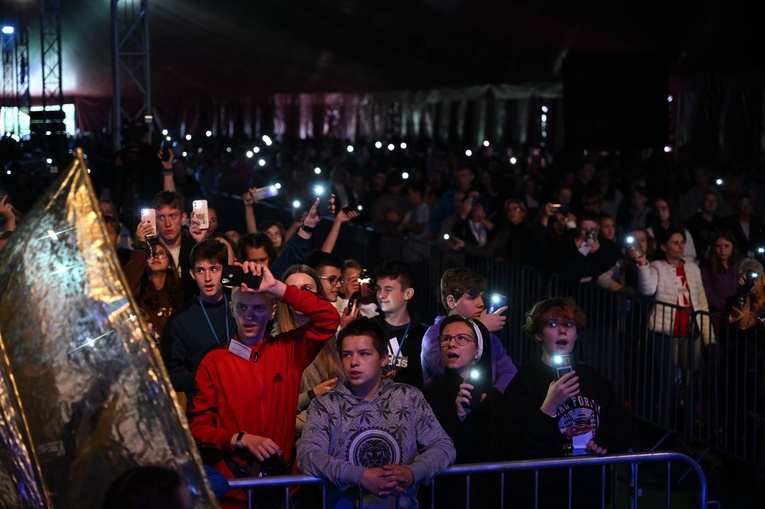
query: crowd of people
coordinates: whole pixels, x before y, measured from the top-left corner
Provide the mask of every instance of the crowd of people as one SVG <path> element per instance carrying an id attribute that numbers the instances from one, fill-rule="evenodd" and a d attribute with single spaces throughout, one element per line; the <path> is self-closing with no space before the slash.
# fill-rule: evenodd
<path id="1" fill-rule="evenodd" d="M 183 406 L 211 483 L 225 508 L 245 503 L 242 492 L 228 489 L 227 479 L 270 473 L 303 472 L 328 479 L 330 507 L 352 507 L 359 492 L 369 507 L 416 507 L 416 499 L 465 500 L 463 483 L 437 483 L 435 491 L 417 489 L 451 464 L 622 452 L 632 447 L 635 427 L 608 379 L 574 358 L 567 373 L 556 369 L 559 356 L 570 356 L 586 322 L 585 314 L 571 298 L 548 298 L 527 311 L 524 333 L 539 346 L 540 357 L 517 367 L 496 334 L 504 327 L 506 306 L 489 312 L 484 274 L 461 266 L 442 271 L 440 283 L 441 316 L 417 317 L 408 304 L 417 295 L 415 267 L 426 260 L 432 243 L 449 256 L 483 258 L 533 266 L 546 276 L 556 274 L 569 283 L 598 285 L 613 291 L 646 295 L 677 306 L 676 315 L 658 306 L 650 322 L 674 340 L 667 345 L 674 353 L 686 348 L 694 310 L 729 314 L 733 322 L 749 328 L 761 320 L 762 268 L 755 259 L 765 240 L 760 207 L 765 181 L 748 167 L 720 175 L 724 183 L 716 185 L 709 167 L 688 163 L 669 174 L 653 159 L 628 167 L 610 154 L 568 162 L 532 152 L 516 161 L 503 147 L 483 147 L 472 160 L 430 146 L 425 150 L 323 141 L 238 145 L 227 151 L 222 144 L 178 142 L 166 153 L 152 149 L 147 137 L 134 161 L 121 152 L 111 159 L 113 175 L 101 174 L 99 207 L 134 298 L 142 311 Z M 405 246 L 399 256 L 372 267 L 334 253 L 339 233 L 345 222 L 366 226 Z M 599 503 L 601 475 L 585 472 L 576 482 L 574 508 Z M 299 200 L 292 222 L 257 221 L 254 206 L 262 200 L 287 208 Z M 8 186 L 0 200 L 0 214 L 5 220 L 0 250 L 24 216 L 12 206 L 13 186 Z M 477 506 L 492 506 L 499 495 L 499 480 L 487 475 L 470 494 Z M 560 480 L 552 474 L 540 476 L 545 508 L 568 504 L 553 488 Z M 521 505 L 534 503 L 528 483 L 511 483 L 506 494 Z M 699 323 L 699 343 L 714 344 L 711 326 Z M 193 213 L 192 200 L 208 201 L 208 218 Z M 268 492 L 257 507 L 278 507 L 282 500 Z M 329 232 L 317 239 L 317 226 L 324 216 L 333 221 Z M 155 221 L 136 218 L 140 206 L 155 210 Z M 263 189 L 278 185 L 275 197 L 264 197 Z"/>

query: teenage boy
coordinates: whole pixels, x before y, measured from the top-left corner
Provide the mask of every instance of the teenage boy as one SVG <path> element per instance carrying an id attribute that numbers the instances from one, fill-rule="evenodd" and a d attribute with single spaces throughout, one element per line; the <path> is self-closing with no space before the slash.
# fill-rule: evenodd
<path id="1" fill-rule="evenodd" d="M 337 330 L 339 316 L 331 304 L 313 292 L 288 286 L 275 278 L 266 266 L 247 261 L 243 266 L 244 272 L 263 276 L 258 289 L 249 288 L 245 285 L 234 289 L 229 307 L 236 320 L 237 331 L 230 343 L 214 348 L 202 360 L 196 373 L 195 395 L 189 411 L 190 428 L 206 464 L 212 465 L 227 478 L 250 476 L 254 461 L 263 462 L 273 457 L 281 457 L 289 463 L 292 459 L 299 389 L 302 373 Z M 296 329 L 276 336 L 268 335 L 268 322 L 274 318 L 277 298 L 309 319 L 308 323 Z M 243 501 L 241 491 L 226 495 Z"/>
<path id="2" fill-rule="evenodd" d="M 358 497 L 363 497 L 363 506 L 369 508 L 418 507 L 415 496 L 419 483 L 429 483 L 433 477 L 453 462 L 456 454 L 452 440 L 445 433 L 419 390 L 406 384 L 398 384 L 382 375 L 388 361 L 386 337 L 372 318 L 362 317 L 353 321 L 338 333 L 337 346 L 347 381 L 314 399 L 309 408 L 305 427 L 296 447 L 298 467 L 304 473 L 325 478 L 336 487 L 328 493 L 327 507 L 354 507 Z"/>
<path id="3" fill-rule="evenodd" d="M 344 282 L 342 277 L 343 259 L 334 254 L 315 249 L 308 253 L 305 259 L 305 264 L 312 268 L 317 274 L 321 283 L 326 298 L 337 308 L 337 302 L 339 298 L 340 289 Z M 340 328 L 344 328 L 349 323 L 359 316 L 359 306 L 355 306 L 351 309 L 347 307 L 340 313 Z"/>
<path id="4" fill-rule="evenodd" d="M 237 329 L 236 323 L 228 311 L 229 299 L 225 292 L 221 280 L 223 269 L 228 260 L 228 250 L 223 243 L 215 239 L 209 239 L 196 244 L 191 251 L 190 258 L 193 269 L 188 272 L 195 281 L 198 294 L 171 316 L 164 329 L 170 333 L 169 341 L 171 350 L 168 371 L 175 391 L 190 393 L 194 390 L 194 379 L 197 368 L 204 355 L 215 346 L 228 343 Z"/>
<path id="5" fill-rule="evenodd" d="M 440 283 L 440 291 L 442 303 L 449 315 L 455 314 L 481 321 L 490 332 L 492 363 L 492 385 L 502 393 L 518 370 L 498 337 L 493 332 L 503 328 L 506 318 L 501 314 L 508 308 L 505 306 L 490 314 L 487 311 L 484 301 L 486 281 L 480 274 L 473 270 L 465 268 L 448 269 L 442 276 Z M 421 358 L 424 385 L 428 385 L 435 376 L 443 374 L 444 364 L 438 339 L 439 333 L 439 324 L 445 317 L 440 315 L 423 335 Z"/>
<path id="6" fill-rule="evenodd" d="M 382 328 L 388 341 L 388 376 L 392 376 L 394 381 L 411 385 L 423 389 L 422 367 L 420 359 L 423 336 L 428 326 L 412 317 L 408 309 L 408 303 L 415 293 L 413 286 L 415 275 L 411 265 L 403 259 L 390 259 L 375 268 L 376 284 L 376 295 L 381 311 L 375 318 Z"/>
<path id="7" fill-rule="evenodd" d="M 156 211 L 156 222 L 158 236 L 168 250 L 178 268 L 187 295 L 191 295 L 196 292 L 193 276 L 189 277 L 193 267 L 190 262 L 190 255 L 196 241 L 182 227 L 187 218 L 187 214 L 183 210 L 183 198 L 178 194 L 172 191 L 162 191 L 155 196 L 152 202 L 152 206 Z"/>

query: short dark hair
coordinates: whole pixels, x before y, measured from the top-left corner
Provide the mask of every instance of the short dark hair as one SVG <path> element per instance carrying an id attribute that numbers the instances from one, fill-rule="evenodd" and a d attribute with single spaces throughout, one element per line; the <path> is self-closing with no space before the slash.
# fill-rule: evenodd
<path id="1" fill-rule="evenodd" d="M 388 356 L 388 341 L 384 332 L 381 326 L 375 319 L 362 316 L 352 321 L 337 334 L 337 350 L 341 355 L 343 340 L 349 336 L 367 336 L 372 338 L 374 346 L 382 358 Z"/>
<path id="2" fill-rule="evenodd" d="M 343 259 L 336 255 L 322 251 L 318 249 L 313 249 L 307 253 L 304 262 L 318 273 L 324 267 L 328 266 L 337 268 L 342 270 L 344 263 Z"/>
<path id="3" fill-rule="evenodd" d="M 424 196 L 426 191 L 426 185 L 423 181 L 419 180 L 410 180 L 405 183 L 403 190 L 405 193 L 407 190 L 411 190 Z"/>
<path id="4" fill-rule="evenodd" d="M 268 259 L 268 266 L 272 265 L 276 259 L 278 255 L 269 236 L 266 233 L 258 232 L 256 233 L 249 233 L 240 237 L 238 244 L 239 259 L 243 261 L 247 260 L 247 249 L 250 248 L 257 249 L 261 248 L 265 249 Z"/>
<path id="5" fill-rule="evenodd" d="M 477 296 L 486 290 L 486 279 L 477 272 L 471 269 L 465 268 L 454 268 L 446 270 L 441 278 L 440 284 L 441 300 L 444 307 L 448 310 L 450 309 L 447 302 L 447 297 L 451 294 L 456 302 L 463 294 L 467 293 L 473 296 Z"/>
<path id="6" fill-rule="evenodd" d="M 572 298 L 553 298 L 541 301 L 535 304 L 531 310 L 526 313 L 526 318 L 523 330 L 531 337 L 541 333 L 547 320 L 552 319 L 565 320 L 569 320 L 573 321 L 579 331 L 586 326 L 586 316 Z"/>
<path id="7" fill-rule="evenodd" d="M 213 261 L 225 266 L 228 262 L 228 251 L 226 246 L 220 241 L 216 239 L 206 239 L 196 244 L 193 248 L 189 256 L 192 270 L 198 261 Z"/>
<path id="8" fill-rule="evenodd" d="M 378 281 L 382 278 L 399 279 L 402 291 L 413 287 L 413 283 L 415 279 L 415 274 L 411 265 L 405 260 L 398 258 L 394 258 L 385 261 L 374 269 L 375 276 Z"/>
<path id="9" fill-rule="evenodd" d="M 121 226 L 119 221 L 114 217 L 110 215 L 104 215 L 103 218 L 107 228 L 111 228 L 119 236 L 121 232 Z"/>
<path id="10" fill-rule="evenodd" d="M 175 208 L 183 212 L 183 199 L 181 195 L 175 192 L 165 190 L 156 194 L 152 202 L 152 208 L 157 209 L 167 206 L 171 208 Z"/>
<path id="11" fill-rule="evenodd" d="M 464 323 L 473 328 L 474 321 L 470 318 L 467 318 L 461 315 L 457 314 L 453 314 L 448 316 L 442 320 L 439 324 L 439 334 L 443 334 L 445 327 L 453 323 Z"/>
<path id="12" fill-rule="evenodd" d="M 685 242 L 686 238 L 685 230 L 678 228 L 669 228 L 665 230 L 661 230 L 657 232 L 657 245 L 666 244 L 672 236 L 676 234 L 680 234 Z"/>
<path id="13" fill-rule="evenodd" d="M 182 509 L 184 505 L 177 489 L 184 485 L 181 476 L 174 470 L 161 466 L 148 465 L 129 468 L 112 481 L 106 493 L 101 508 L 106 509 Z"/>

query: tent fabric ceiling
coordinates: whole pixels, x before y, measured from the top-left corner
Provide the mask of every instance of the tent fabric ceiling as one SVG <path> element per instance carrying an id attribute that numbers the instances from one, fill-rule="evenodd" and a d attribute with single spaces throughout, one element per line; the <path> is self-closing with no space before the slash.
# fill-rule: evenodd
<path id="1" fill-rule="evenodd" d="M 382 2 L 354 0 L 254 0 L 248 1 L 164 0 L 150 2 L 151 79 L 153 96 L 228 99 L 246 95 L 317 92 L 369 92 L 467 86 L 494 83 L 521 83 L 562 80 L 562 60 L 571 52 L 630 51 L 657 53 L 671 72 L 762 70 L 756 16 L 720 0 L 632 3 L 595 0 L 588 2 L 558 2 L 547 0 L 389 0 Z M 66 95 L 107 96 L 111 94 L 111 40 L 109 0 L 69 0 L 62 3 L 63 61 Z M 30 28 L 40 27 L 37 5 L 25 9 Z M 140 5 L 140 0 L 121 0 L 122 8 Z M 33 45 L 40 35 L 32 35 Z"/>

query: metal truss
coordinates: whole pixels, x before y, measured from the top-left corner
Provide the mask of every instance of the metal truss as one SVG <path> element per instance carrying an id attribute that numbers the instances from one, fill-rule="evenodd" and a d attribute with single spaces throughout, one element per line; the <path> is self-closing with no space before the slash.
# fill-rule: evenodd
<path id="1" fill-rule="evenodd" d="M 111 14 L 113 45 L 113 65 L 114 101 L 113 105 L 112 132 L 115 151 L 121 148 L 121 127 L 123 122 L 147 119 L 152 115 L 150 85 L 149 18 L 148 0 L 111 0 Z M 147 125 L 151 129 L 151 121 Z"/>

